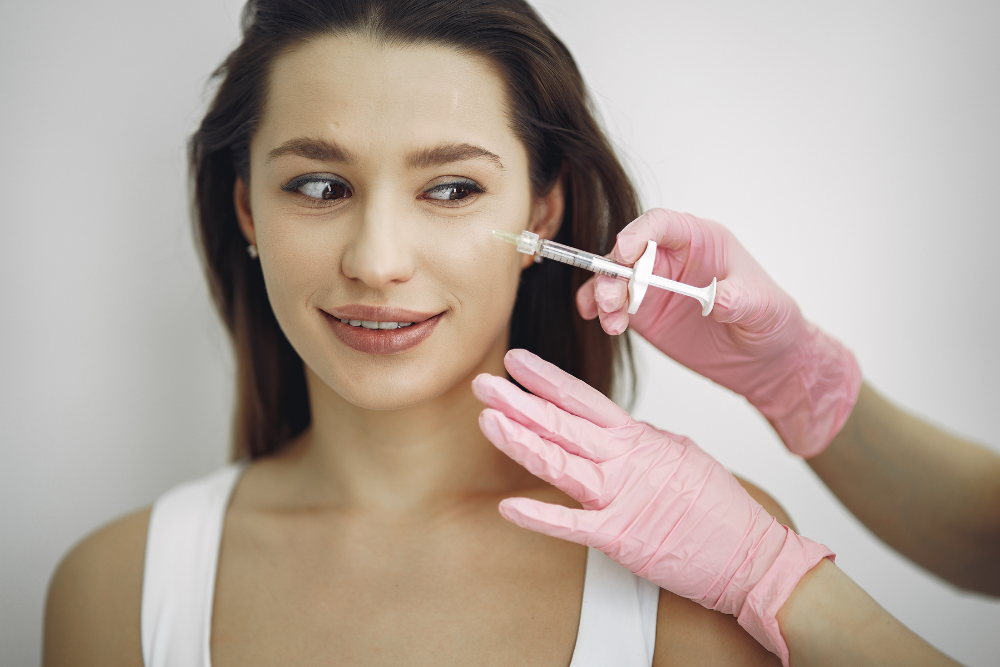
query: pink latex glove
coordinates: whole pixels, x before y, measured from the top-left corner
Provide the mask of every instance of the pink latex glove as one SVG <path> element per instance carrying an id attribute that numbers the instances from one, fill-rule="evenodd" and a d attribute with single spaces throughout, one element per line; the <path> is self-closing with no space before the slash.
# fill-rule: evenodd
<path id="1" fill-rule="evenodd" d="M 610 334 L 621 334 L 629 324 L 644 338 L 679 363 L 746 397 L 770 422 L 790 451 L 807 458 L 819 455 L 842 428 L 855 404 L 862 378 L 857 362 L 850 350 L 806 320 L 793 300 L 777 286 L 729 230 L 717 223 L 660 208 L 646 212 L 621 231 L 609 257 L 629 265 L 638 260 L 650 239 L 659 245 L 653 274 L 696 286 L 708 285 L 713 277 L 718 279 L 715 307 L 709 317 L 702 317 L 697 300 L 661 290 L 649 290 L 638 312 L 630 317 L 627 312 L 627 284 L 605 276 L 595 276 L 583 285 L 577 295 L 579 311 L 586 320 L 600 315 L 603 328 Z"/>
<path id="2" fill-rule="evenodd" d="M 595 389 L 525 350 L 510 350 L 504 361 L 509 374 L 535 395 L 524 392 L 505 379 L 483 374 L 473 381 L 474 394 L 488 406 L 480 416 L 480 428 L 495 445 L 535 475 L 564 491 L 583 506 L 582 511 L 523 498 L 507 498 L 500 503 L 500 513 L 507 519 L 524 528 L 599 549 L 624 567 L 665 589 L 712 609 L 734 615 L 751 635 L 788 665 L 788 651 L 775 616 L 800 579 L 822 559 L 834 556 L 827 547 L 801 537 L 769 515 L 723 466 L 691 441 L 637 421 Z"/>

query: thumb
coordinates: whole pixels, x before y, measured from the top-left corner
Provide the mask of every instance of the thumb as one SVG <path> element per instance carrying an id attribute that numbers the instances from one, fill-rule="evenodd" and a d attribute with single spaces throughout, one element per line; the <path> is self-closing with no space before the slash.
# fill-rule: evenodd
<path id="1" fill-rule="evenodd" d="M 766 333 L 781 325 L 796 308 L 793 302 L 778 288 L 753 281 L 737 281 L 724 280 L 717 283 L 715 306 L 711 315 L 719 323 L 734 324 L 747 331 L 754 333 Z"/>
<path id="2" fill-rule="evenodd" d="M 588 546 L 593 533 L 592 518 L 593 512 L 559 506 L 521 497 L 503 499 L 499 505 L 500 514 L 509 521 L 523 528 L 561 539 Z"/>
<path id="3" fill-rule="evenodd" d="M 716 290 L 715 303 L 710 317 L 721 323 L 728 324 L 739 324 L 742 320 L 747 318 L 753 309 L 749 296 L 746 290 L 728 280 L 718 280 Z"/>
<path id="4" fill-rule="evenodd" d="M 734 324 L 749 331 L 758 332 L 763 331 L 773 325 L 772 301 L 767 293 L 751 287 L 744 282 L 736 282 L 728 280 L 722 280 L 717 283 L 715 305 L 711 314 L 712 318 L 721 323 L 728 324 Z"/>
<path id="5" fill-rule="evenodd" d="M 669 250 L 680 251 L 690 246 L 692 242 L 693 228 L 698 222 L 693 216 L 659 208 L 648 211 L 630 223 L 617 235 L 616 244 L 612 251 L 612 259 L 630 264 L 637 261 L 644 251 L 649 240 L 653 240 L 659 246 Z"/>

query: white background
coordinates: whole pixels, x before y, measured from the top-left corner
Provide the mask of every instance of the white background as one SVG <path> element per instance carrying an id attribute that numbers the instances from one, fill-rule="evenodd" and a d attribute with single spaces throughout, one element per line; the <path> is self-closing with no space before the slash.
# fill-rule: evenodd
<path id="1" fill-rule="evenodd" d="M 643 204 L 687 211 L 725 222 L 812 319 L 856 351 L 868 380 L 902 405 L 973 438 L 1000 446 L 997 378 L 1000 373 L 1000 279 L 997 275 L 1000 169 L 1000 6 L 994 2 L 841 2 L 818 8 L 791 2 L 676 2 L 547 0 L 536 5 L 577 57 L 608 127 L 643 192 Z M 169 3 L 119 2 L 0 3 L 0 469 L 0 661 L 5 665 L 37 664 L 45 584 L 60 556 L 81 536 L 115 516 L 147 503 L 175 483 L 207 472 L 226 461 L 233 363 L 195 260 L 187 211 L 185 143 L 204 107 L 206 76 L 238 42 L 237 0 L 175 0 Z M 765 422 L 741 400 L 642 347 L 643 389 L 635 414 L 662 427 L 690 435 L 734 470 L 770 491 L 789 510 L 802 532 L 835 548 L 839 564 L 895 616 L 952 656 L 971 665 L 1000 665 L 1000 602 L 957 592 L 892 554 L 844 511 L 802 463 L 787 455 Z"/>

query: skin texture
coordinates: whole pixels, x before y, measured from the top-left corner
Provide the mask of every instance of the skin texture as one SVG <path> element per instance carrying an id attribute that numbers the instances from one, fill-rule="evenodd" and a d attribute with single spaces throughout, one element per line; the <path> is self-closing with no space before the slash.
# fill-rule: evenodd
<path id="1" fill-rule="evenodd" d="M 813 667 L 912 666 L 953 666 L 959 664 L 935 649 L 904 626 L 887 612 L 830 561 L 824 559 L 804 577 L 777 614 L 778 622 L 789 649 L 791 667 Z"/>
<path id="2" fill-rule="evenodd" d="M 918 564 L 956 586 L 973 591 L 1000 597 L 1000 456 L 990 450 L 946 432 L 897 408 L 865 383 L 847 423 L 823 453 L 806 461 L 851 512 L 890 546 Z"/>
<path id="3" fill-rule="evenodd" d="M 583 547 L 515 527 L 497 513 L 499 500 L 516 495 L 575 506 L 567 496 L 529 474 L 491 445 L 477 427 L 481 406 L 469 386 L 478 373 L 502 373 L 508 325 L 520 273 L 530 260 L 464 223 L 553 236 L 563 213 L 561 189 L 537 196 L 530 189 L 525 150 L 507 125 L 504 84 L 487 62 L 438 47 L 384 48 L 359 37 L 319 38 L 281 56 L 274 65 L 267 107 L 251 146 L 250 183 L 237 182 L 234 201 L 246 239 L 258 247 L 268 293 L 280 325 L 305 362 L 313 420 L 311 428 L 281 454 L 252 464 L 237 486 L 225 519 L 212 621 L 212 657 L 216 667 L 289 664 L 444 665 L 569 665 L 579 619 L 586 553 Z M 46 618 L 44 665 L 140 665 L 139 610 L 147 509 L 102 529 L 70 551 L 52 579 Z M 662 592 L 655 664 L 777 664 L 734 620 Z M 349 304 L 397 307 L 442 314 L 436 330 L 420 347 L 382 358 L 352 350 L 333 335 L 321 311 Z M 334 175 L 350 187 L 353 196 L 330 204 L 280 189 L 303 174 Z M 459 178 L 475 180 L 486 191 L 453 207 L 426 198 L 427 190 Z M 500 161 L 481 157 L 429 164 L 435 149 L 464 143 L 486 149 Z M 338 145 L 341 153 L 268 155 L 302 137 Z M 754 488 L 750 494 L 783 521 L 788 519 L 767 495 Z"/>
<path id="4" fill-rule="evenodd" d="M 144 508 L 96 531 L 77 544 L 60 563 L 51 582 L 46 606 L 43 665 L 74 666 L 102 665 L 128 667 L 142 667 L 139 619 L 145 544 L 150 508 Z M 775 665 L 779 662 L 749 637 L 730 616 L 712 612 L 686 599 L 661 590 L 659 603 L 657 636 L 653 664 L 658 667 L 669 665 Z M 766 493 L 747 481 L 737 478 L 749 494 L 784 524 L 795 527 L 784 510 Z M 577 588 L 582 584 L 583 562 L 577 562 L 575 567 L 567 568 L 576 578 Z M 226 539 L 231 541 L 232 525 L 238 519 L 230 507 L 227 523 Z M 227 641 L 217 624 L 213 628 L 214 642 Z M 312 589 L 318 581 L 306 578 L 302 587 Z M 213 650 L 214 664 L 220 664 L 218 650 Z M 807 639 L 813 636 L 809 627 L 802 633 Z M 563 576 L 559 570 L 541 575 Z M 302 539 L 303 531 L 293 531 L 293 536 Z M 326 591 L 332 582 L 320 580 Z M 578 618 L 579 600 L 573 608 Z M 531 532 L 544 542 L 549 539 Z M 331 599 L 344 597 L 340 592 Z M 547 499 L 543 493 L 533 496 Z"/>
<path id="5" fill-rule="evenodd" d="M 146 533 L 150 509 L 145 508 L 99 529 L 74 546 L 57 568 L 50 583 L 45 610 L 43 656 L 43 665 L 77 666 L 102 665 L 142 665 L 139 622 Z"/>

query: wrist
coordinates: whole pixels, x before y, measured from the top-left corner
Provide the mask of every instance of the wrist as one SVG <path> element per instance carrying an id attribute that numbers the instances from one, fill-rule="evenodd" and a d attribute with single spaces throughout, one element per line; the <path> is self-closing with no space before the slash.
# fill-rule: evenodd
<path id="1" fill-rule="evenodd" d="M 856 402 L 862 381 L 860 366 L 852 352 L 837 340 L 810 323 L 806 323 L 804 333 L 789 351 L 787 357 L 776 365 L 788 369 L 765 386 L 759 387 L 748 399 L 769 421 L 790 451 L 804 458 L 811 458 L 821 453 L 841 430 L 849 417 Z"/>
<path id="2" fill-rule="evenodd" d="M 836 555 L 826 546 L 798 535 L 789 528 L 781 526 L 785 532 L 785 539 L 777 556 L 760 579 L 751 588 L 737 617 L 739 624 L 764 647 L 778 656 L 785 667 L 789 666 L 789 650 L 780 628 L 777 616 L 801 580 L 825 559 L 834 560 Z"/>

